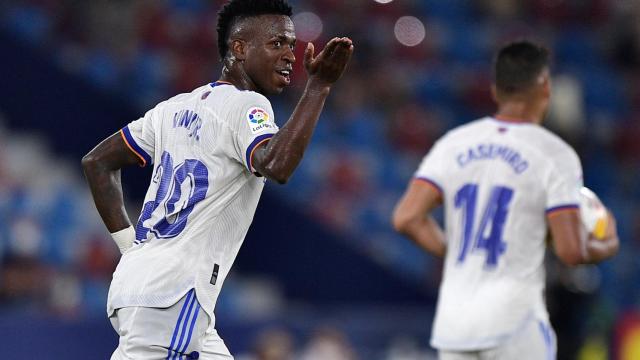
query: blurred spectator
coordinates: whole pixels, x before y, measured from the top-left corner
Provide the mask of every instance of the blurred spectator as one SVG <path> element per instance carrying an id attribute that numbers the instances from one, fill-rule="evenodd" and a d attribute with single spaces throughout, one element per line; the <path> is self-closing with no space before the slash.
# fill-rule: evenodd
<path id="1" fill-rule="evenodd" d="M 410 337 L 404 336 L 394 338 L 391 343 L 387 352 L 386 360 L 436 360 L 438 356 L 434 353 L 429 353 L 420 348 L 417 340 Z"/>
<path id="2" fill-rule="evenodd" d="M 438 137 L 443 133 L 443 123 L 436 113 L 428 110 L 416 103 L 409 103 L 400 108 L 393 114 L 391 119 L 392 123 L 388 133 L 391 138 L 391 143 L 395 149 L 416 156 L 424 156 L 425 150 L 430 148 Z"/>
<path id="3" fill-rule="evenodd" d="M 640 340 L 637 335 L 640 331 L 640 313 L 636 310 L 631 310 L 621 314 L 621 315 L 615 329 L 614 336 L 614 354 L 613 359 L 618 360 L 634 360 L 640 358 Z"/>
<path id="4" fill-rule="evenodd" d="M 553 87 L 553 95 L 551 101 L 549 117 L 544 125 L 548 125 L 560 133 L 573 139 L 582 134 L 585 127 L 585 111 L 583 102 L 584 100 L 581 84 L 575 78 L 569 75 L 558 74 L 554 76 Z"/>
<path id="5" fill-rule="evenodd" d="M 276 328 L 270 328 L 263 331 L 258 335 L 254 348 L 254 360 L 294 360 L 294 343 L 292 335 L 287 330 Z"/>
<path id="6" fill-rule="evenodd" d="M 47 287 L 41 284 L 49 284 L 49 273 L 46 268 L 39 259 L 31 257 L 19 256 L 5 256 L 2 260 L 0 271 L 0 303 L 4 308 L 15 309 L 15 308 L 33 311 L 37 311 L 47 307 Z"/>
<path id="7" fill-rule="evenodd" d="M 337 360 L 353 360 L 357 359 L 355 354 L 344 333 L 337 329 L 328 327 L 317 329 L 315 333 L 308 342 L 302 351 L 300 360 L 324 360 L 328 359 Z"/>
<path id="8" fill-rule="evenodd" d="M 0 132 L 0 159 L 0 221 L 7 226 L 0 227 L 0 251 L 2 258 L 0 265 L 0 306 L 38 312 L 52 312 L 67 316 L 81 316 L 85 309 L 95 304 L 104 309 L 104 292 L 92 297 L 83 281 L 97 281 L 105 290 L 115 267 L 118 254 L 106 232 L 97 219 L 97 214 L 91 205 L 87 190 L 78 186 L 78 175 L 62 160 L 55 159 L 41 138 L 12 133 L 10 137 Z"/>

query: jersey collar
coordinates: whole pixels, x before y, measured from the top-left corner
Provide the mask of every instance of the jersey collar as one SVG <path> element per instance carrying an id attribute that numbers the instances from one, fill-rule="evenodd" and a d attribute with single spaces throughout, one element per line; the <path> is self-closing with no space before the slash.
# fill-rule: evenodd
<path id="1" fill-rule="evenodd" d="M 225 81 L 220 80 L 210 83 L 210 86 L 213 87 L 219 86 L 222 85 L 231 85 L 231 83 Z"/>
<path id="2" fill-rule="evenodd" d="M 516 125 L 535 124 L 534 122 L 524 119 L 495 114 L 491 118 L 491 119 L 500 123 L 507 124 Z"/>

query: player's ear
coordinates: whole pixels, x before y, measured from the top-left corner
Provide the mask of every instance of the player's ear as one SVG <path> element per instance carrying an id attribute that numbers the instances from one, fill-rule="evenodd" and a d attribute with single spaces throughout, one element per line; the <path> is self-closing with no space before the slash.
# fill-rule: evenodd
<path id="1" fill-rule="evenodd" d="M 538 83 L 540 86 L 542 93 L 545 98 L 550 98 L 551 94 L 551 82 L 550 73 L 548 69 L 545 69 L 540 75 L 538 79 Z"/>
<path id="2" fill-rule="evenodd" d="M 544 77 L 543 86 L 543 92 L 546 98 L 550 98 L 551 96 L 551 79 L 549 75 L 548 74 Z"/>
<path id="3" fill-rule="evenodd" d="M 491 84 L 491 95 L 494 102 L 497 103 L 499 102 L 497 90 L 497 88 L 495 84 Z"/>
<path id="4" fill-rule="evenodd" d="M 232 40 L 229 48 L 234 58 L 240 61 L 244 61 L 246 58 L 247 43 L 244 40 L 240 39 L 236 39 Z"/>

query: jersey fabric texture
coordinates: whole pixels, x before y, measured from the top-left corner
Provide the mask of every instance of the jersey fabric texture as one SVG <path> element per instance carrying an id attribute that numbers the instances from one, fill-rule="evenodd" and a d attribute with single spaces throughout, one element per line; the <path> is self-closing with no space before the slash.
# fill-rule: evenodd
<path id="1" fill-rule="evenodd" d="M 166 308 L 136 307 L 128 307 L 117 309 L 110 320 L 113 327 L 119 335 L 119 343 L 117 348 L 111 356 L 111 360 L 143 359 L 148 360 L 159 360 L 172 359 L 187 360 L 191 359 L 210 360 L 229 360 L 233 359 L 223 341 L 219 336 L 216 330 L 209 326 L 209 318 L 204 312 L 200 311 L 201 307 L 192 289 L 181 299 L 175 304 Z"/>
<path id="2" fill-rule="evenodd" d="M 415 175 L 416 180 L 428 183 L 441 192 L 445 210 L 445 228 L 447 247 L 443 274 L 432 332 L 431 345 L 442 350 L 478 350 L 499 346 L 520 330 L 532 319 L 549 323 L 543 296 L 545 277 L 543 262 L 545 253 L 547 228 L 546 215 L 551 212 L 578 207 L 582 177 L 582 171 L 578 156 L 573 149 L 558 137 L 542 127 L 531 123 L 504 122 L 487 117 L 453 129 L 438 141 L 423 160 Z"/>
<path id="3" fill-rule="evenodd" d="M 123 255 L 114 273 L 108 296 L 107 311 L 110 316 L 115 309 L 134 306 L 147 307 L 169 307 L 179 301 L 190 289 L 194 289 L 203 310 L 215 321 L 213 313 L 217 297 L 252 221 L 265 180 L 257 175 L 251 164 L 252 154 L 256 147 L 268 140 L 278 131 L 270 103 L 263 95 L 250 91 L 242 91 L 227 83 L 216 82 L 176 96 L 157 105 L 142 118 L 131 123 L 120 131 L 130 149 L 139 156 L 141 165 L 154 164 L 153 174 L 136 227 L 136 239 L 133 247 Z"/>
<path id="4" fill-rule="evenodd" d="M 515 359 L 520 360 L 555 360 L 557 346 L 555 333 L 548 323 L 540 320 L 531 319 L 525 327 L 511 335 L 507 341 L 500 345 L 492 348 L 480 350 L 468 351 L 456 351 L 440 350 L 438 353 L 438 360 L 511 360 Z"/>

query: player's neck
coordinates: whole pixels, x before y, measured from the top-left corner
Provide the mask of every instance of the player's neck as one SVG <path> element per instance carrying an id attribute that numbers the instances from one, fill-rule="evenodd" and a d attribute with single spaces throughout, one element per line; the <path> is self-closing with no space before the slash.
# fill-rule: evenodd
<path id="1" fill-rule="evenodd" d="M 513 102 L 505 102 L 500 104 L 498 110 L 493 117 L 499 120 L 509 122 L 528 123 L 541 124 L 545 112 L 540 111 L 537 106 L 533 106 L 531 103 L 525 102 L 515 101 Z"/>
<path id="2" fill-rule="evenodd" d="M 233 85 L 237 88 L 241 90 L 249 90 L 254 91 L 254 87 L 248 82 L 242 79 L 243 78 L 238 79 L 231 77 L 223 75 L 216 81 L 221 82 L 225 82 Z"/>
<path id="3" fill-rule="evenodd" d="M 239 70 L 236 66 L 231 69 L 224 68 L 220 77 L 217 81 L 230 83 L 240 90 L 244 90 L 257 91 L 257 87 L 255 85 L 251 80 L 244 72 Z"/>

